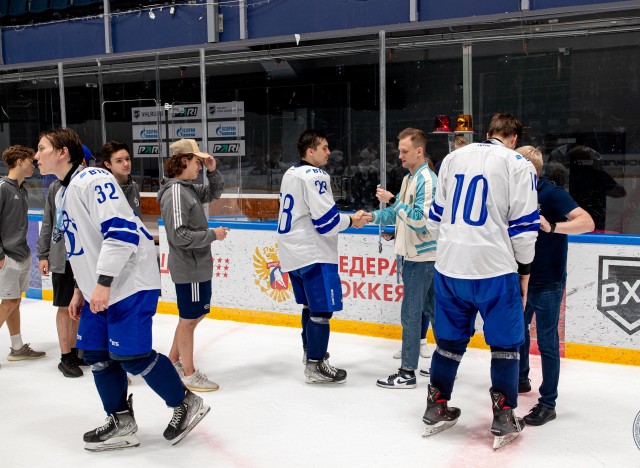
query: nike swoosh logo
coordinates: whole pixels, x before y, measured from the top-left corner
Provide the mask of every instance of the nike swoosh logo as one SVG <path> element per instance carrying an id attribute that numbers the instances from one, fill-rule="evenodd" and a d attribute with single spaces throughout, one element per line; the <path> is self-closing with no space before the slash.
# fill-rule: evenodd
<path id="1" fill-rule="evenodd" d="M 410 382 L 410 380 L 407 380 L 399 379 L 398 378 L 397 383 L 402 384 L 404 384 Z"/>

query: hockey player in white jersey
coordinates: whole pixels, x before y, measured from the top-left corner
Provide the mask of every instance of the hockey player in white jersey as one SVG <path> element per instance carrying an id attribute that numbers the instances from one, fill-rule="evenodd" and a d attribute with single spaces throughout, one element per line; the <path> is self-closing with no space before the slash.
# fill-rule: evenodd
<path id="1" fill-rule="evenodd" d="M 474 330 L 475 317 L 479 310 L 484 322 L 484 337 L 491 350 L 491 367 L 493 418 L 494 449 L 502 447 L 518 436 L 524 422 L 514 414 L 517 402 L 519 346 L 524 342 L 524 322 L 523 307 L 539 224 L 537 207 L 536 174 L 533 165 L 513 150 L 522 130 L 520 122 L 510 114 L 495 114 L 491 121 L 486 142 L 468 145 L 450 154 L 444 159 L 439 174 L 435 201 L 430 209 L 427 227 L 438 244 L 435 268 L 437 349 L 432 358 L 431 377 L 424 420 L 426 437 L 451 427 L 458 420 L 460 409 L 448 407 L 458 367 Z"/>
<path id="2" fill-rule="evenodd" d="M 107 416 L 106 424 L 84 434 L 85 450 L 103 451 L 139 446 L 131 396 L 127 399 L 127 372 L 142 376 L 147 383 L 174 411 L 163 436 L 175 445 L 210 411 L 202 399 L 184 388 L 176 371 L 168 358 L 152 349 L 152 318 L 155 313 L 160 290 L 160 279 L 153 240 L 138 217 L 134 214 L 114 176 L 102 168 L 82 168 L 83 150 L 78 136 L 73 130 L 61 128 L 41 133 L 36 156 L 42 174 L 55 174 L 62 182 L 56 198 L 56 224 L 52 238 L 55 243 L 65 239 L 67 254 L 78 286 L 68 309 L 76 320 L 81 316 L 77 340 L 77 347 L 84 351 L 84 360 L 91 366 L 96 386 Z"/>
<path id="3" fill-rule="evenodd" d="M 352 226 L 360 229 L 365 223 L 361 216 L 347 215 L 339 212 L 334 202 L 329 175 L 319 167 L 326 165 L 330 153 L 326 136 L 317 130 L 306 130 L 300 137 L 297 145 L 301 159 L 300 163 L 288 169 L 283 178 L 280 191 L 280 205 L 277 231 L 280 264 L 282 272 L 289 272 L 296 302 L 303 305 L 302 316 L 302 338 L 304 353 L 306 383 L 345 383 L 347 374 L 345 370 L 329 365 L 327 350 L 330 332 L 329 322 L 334 312 L 342 310 L 342 292 L 338 269 L 338 233 Z"/>

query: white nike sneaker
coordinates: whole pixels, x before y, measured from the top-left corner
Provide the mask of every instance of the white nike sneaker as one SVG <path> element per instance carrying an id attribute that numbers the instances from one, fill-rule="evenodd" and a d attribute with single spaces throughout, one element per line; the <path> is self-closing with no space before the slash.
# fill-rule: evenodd
<path id="1" fill-rule="evenodd" d="M 409 389 L 416 388 L 416 377 L 414 371 L 410 371 L 400 368 L 396 374 L 393 374 L 386 378 L 378 380 L 376 384 L 380 387 L 384 388 L 395 389 Z"/>

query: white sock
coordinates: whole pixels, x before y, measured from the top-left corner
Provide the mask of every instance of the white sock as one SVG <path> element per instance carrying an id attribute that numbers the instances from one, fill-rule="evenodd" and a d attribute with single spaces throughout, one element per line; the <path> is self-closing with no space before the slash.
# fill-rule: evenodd
<path id="1" fill-rule="evenodd" d="M 420 345 L 426 345 L 427 343 L 426 337 L 425 339 L 421 339 L 420 343 L 422 344 Z"/>
<path id="2" fill-rule="evenodd" d="M 24 346 L 21 335 L 19 332 L 18 334 L 11 336 L 10 335 L 11 345 L 12 349 L 16 350 L 16 351 L 21 349 Z"/>

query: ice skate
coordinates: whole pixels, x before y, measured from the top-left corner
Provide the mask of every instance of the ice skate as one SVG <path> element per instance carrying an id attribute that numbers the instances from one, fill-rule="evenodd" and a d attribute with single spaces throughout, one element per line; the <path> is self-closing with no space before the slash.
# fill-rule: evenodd
<path id="1" fill-rule="evenodd" d="M 446 400 L 440 398 L 441 391 L 429 384 L 428 388 L 427 407 L 423 417 L 423 421 L 426 425 L 425 429 L 423 433 L 423 437 L 428 437 L 443 431 L 455 425 L 461 413 L 460 409 L 452 407 L 448 408 Z"/>
<path id="2" fill-rule="evenodd" d="M 336 368 L 329 364 L 328 360 L 324 359 L 325 360 L 308 360 L 304 371 L 306 383 L 315 384 L 341 384 L 346 382 L 347 373 L 345 370 Z"/>
<path id="3" fill-rule="evenodd" d="M 128 409 L 123 411 L 114 413 L 108 416 L 104 425 L 84 434 L 83 438 L 86 450 L 95 452 L 115 450 L 137 447 L 141 444 L 135 434 L 138 429 L 134 416 L 132 405 L 132 395 L 130 395 L 127 401 Z"/>
<path id="4" fill-rule="evenodd" d="M 519 436 L 524 427 L 524 421 L 516 416 L 513 409 L 505 406 L 505 396 L 501 393 L 496 391 L 490 390 L 492 402 L 493 416 L 494 414 L 491 430 L 495 437 L 493 447 L 494 450 L 498 450 L 511 442 Z"/>
<path id="5" fill-rule="evenodd" d="M 189 432 L 210 412 L 210 407 L 203 402 L 202 398 L 196 395 L 189 390 L 185 388 L 185 396 L 183 402 L 178 406 L 174 408 L 174 412 L 172 418 L 163 434 L 166 440 L 171 441 L 172 445 L 176 445 L 189 434 Z"/>
<path id="6" fill-rule="evenodd" d="M 303 355 L 302 362 L 305 366 L 307 362 L 307 352 L 306 348 L 303 348 Z M 330 354 L 331 353 L 327 352 L 325 354 L 325 361 L 328 361 L 329 357 L 330 359 Z"/>

